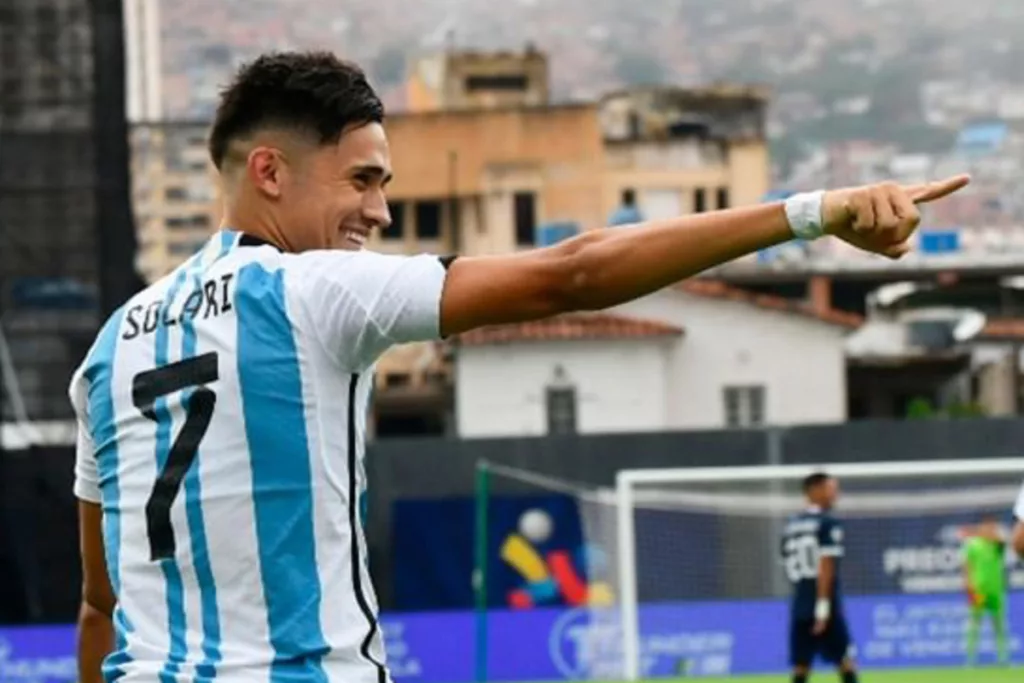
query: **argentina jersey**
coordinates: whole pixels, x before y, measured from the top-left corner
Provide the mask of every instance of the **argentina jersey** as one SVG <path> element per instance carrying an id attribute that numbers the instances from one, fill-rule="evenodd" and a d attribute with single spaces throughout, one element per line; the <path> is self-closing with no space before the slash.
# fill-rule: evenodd
<path id="1" fill-rule="evenodd" d="M 841 598 L 839 580 L 838 562 L 843 554 L 843 537 L 841 525 L 830 513 L 816 508 L 810 508 L 793 516 L 786 522 L 781 541 L 781 555 L 787 577 L 793 588 L 792 616 L 795 621 L 813 621 L 817 599 L 820 557 L 836 558 L 837 568 L 831 593 L 833 614 L 841 613 Z"/>
<path id="2" fill-rule="evenodd" d="M 103 666 L 107 681 L 344 682 L 382 683 L 388 679 L 375 598 L 368 573 L 359 502 L 365 487 L 364 440 L 373 366 L 380 354 L 395 343 L 439 339 L 439 311 L 446 266 L 436 256 L 387 256 L 370 252 L 320 251 L 289 255 L 252 237 L 222 230 L 192 259 L 130 300 L 107 321 L 71 383 L 69 393 L 79 421 L 75 492 L 81 500 L 102 506 L 106 564 L 117 601 L 114 616 L 116 647 Z"/>

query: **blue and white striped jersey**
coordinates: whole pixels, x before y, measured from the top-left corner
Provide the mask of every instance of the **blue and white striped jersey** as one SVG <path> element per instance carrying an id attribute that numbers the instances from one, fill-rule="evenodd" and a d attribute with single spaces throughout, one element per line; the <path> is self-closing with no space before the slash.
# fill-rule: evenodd
<path id="1" fill-rule="evenodd" d="M 79 498 L 102 505 L 107 565 L 116 597 L 116 650 L 105 663 L 106 680 L 136 681 L 303 682 L 384 683 L 388 678 L 357 503 L 366 481 L 363 463 L 366 412 L 375 360 L 392 344 L 438 338 L 440 300 L 446 271 L 441 259 L 428 255 L 409 257 L 332 250 L 289 255 L 250 237 L 223 230 L 204 249 L 165 278 L 136 295 L 106 322 L 69 389 L 80 422 L 75 491 Z"/>

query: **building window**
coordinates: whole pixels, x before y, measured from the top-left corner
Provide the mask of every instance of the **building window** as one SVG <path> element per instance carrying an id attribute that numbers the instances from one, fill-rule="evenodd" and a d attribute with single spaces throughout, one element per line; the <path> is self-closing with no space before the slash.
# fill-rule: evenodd
<path id="1" fill-rule="evenodd" d="M 165 218 L 165 227 L 172 230 L 185 229 L 197 229 L 209 230 L 211 223 L 210 216 L 203 214 L 196 214 L 189 216 L 175 216 Z"/>
<path id="2" fill-rule="evenodd" d="M 697 188 L 694 190 L 693 201 L 693 207 L 694 213 L 702 213 L 707 210 L 706 191 L 704 188 Z"/>
<path id="3" fill-rule="evenodd" d="M 412 383 L 410 374 L 405 372 L 399 372 L 395 373 L 387 373 L 384 378 L 385 387 L 390 388 L 394 388 L 410 386 Z"/>
<path id="4" fill-rule="evenodd" d="M 165 189 L 165 199 L 169 201 L 183 201 L 188 198 L 188 194 L 185 188 L 181 187 L 169 187 Z"/>
<path id="5" fill-rule="evenodd" d="M 440 239 L 441 233 L 441 203 L 436 201 L 422 201 L 416 203 L 415 207 L 416 217 L 416 235 L 418 239 L 425 240 L 435 240 Z"/>
<path id="6" fill-rule="evenodd" d="M 725 387 L 723 391 L 726 427 L 733 428 L 757 427 L 765 424 L 765 388 L 761 386 L 734 386 Z"/>
<path id="7" fill-rule="evenodd" d="M 553 435 L 562 434 L 573 434 L 577 432 L 576 415 L 576 389 L 571 386 L 553 386 L 546 389 L 546 406 L 548 433 Z"/>
<path id="8" fill-rule="evenodd" d="M 511 74 L 503 75 L 500 74 L 496 75 L 479 75 L 467 77 L 465 83 L 467 92 L 486 90 L 521 91 L 526 91 L 528 84 L 528 80 L 526 76 L 521 74 Z"/>
<path id="9" fill-rule="evenodd" d="M 172 257 L 190 256 L 196 253 L 205 246 L 205 242 L 182 242 L 178 243 L 172 243 L 168 246 L 168 250 Z"/>
<path id="10" fill-rule="evenodd" d="M 391 226 L 381 232 L 381 238 L 384 240 L 390 240 L 401 241 L 404 237 L 405 215 L 405 202 L 388 202 L 388 208 L 391 218 Z"/>
<path id="11" fill-rule="evenodd" d="M 717 207 L 719 209 L 728 209 L 730 205 L 729 187 L 721 187 L 717 189 L 716 195 Z"/>
<path id="12" fill-rule="evenodd" d="M 531 192 L 522 192 L 514 194 L 514 217 L 516 246 L 534 246 L 536 238 L 536 207 L 535 194 Z"/>

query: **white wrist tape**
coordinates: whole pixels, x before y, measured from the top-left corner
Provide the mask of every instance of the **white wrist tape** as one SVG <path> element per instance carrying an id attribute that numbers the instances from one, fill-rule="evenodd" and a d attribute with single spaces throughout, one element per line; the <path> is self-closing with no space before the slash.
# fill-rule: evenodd
<path id="1" fill-rule="evenodd" d="M 829 619 L 831 611 L 831 602 L 827 599 L 820 599 L 816 602 L 815 609 L 815 619 L 821 621 L 825 621 Z"/>
<path id="2" fill-rule="evenodd" d="M 822 218 L 822 208 L 824 191 L 794 194 L 785 200 L 784 207 L 789 224 L 795 237 L 805 240 L 814 240 L 824 235 L 824 228 Z"/>

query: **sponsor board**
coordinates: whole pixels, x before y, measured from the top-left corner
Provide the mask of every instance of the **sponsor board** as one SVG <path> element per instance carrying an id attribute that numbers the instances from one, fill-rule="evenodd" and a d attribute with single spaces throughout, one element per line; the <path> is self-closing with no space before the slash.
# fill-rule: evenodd
<path id="1" fill-rule="evenodd" d="M 640 611 L 642 668 L 645 676 L 692 677 L 781 672 L 786 669 L 789 616 L 785 600 L 737 602 L 669 603 L 645 605 Z M 622 639 L 616 609 L 579 607 L 494 611 L 488 614 L 488 679 L 496 681 L 539 680 L 614 680 L 622 675 Z M 896 595 L 881 597 L 849 597 L 846 614 L 856 643 L 856 655 L 863 668 L 952 667 L 963 666 L 967 606 L 964 598 L 948 595 Z M 476 614 L 468 611 L 383 616 L 382 623 L 390 668 L 396 681 L 414 683 L 457 683 L 474 680 Z M 73 683 L 75 679 L 75 634 L 72 626 L 23 629 L 0 629 L 0 680 L 4 683 Z M 1024 659 L 1018 625 L 1011 622 L 1011 649 L 1015 662 Z M 994 657 L 994 643 L 987 629 L 980 643 L 982 659 Z M 1024 594 L 1013 594 L 1010 603 L 1009 615 L 1024 613 Z"/>

